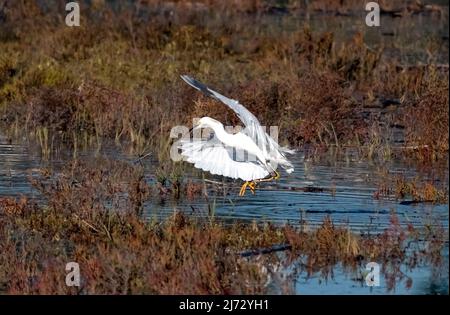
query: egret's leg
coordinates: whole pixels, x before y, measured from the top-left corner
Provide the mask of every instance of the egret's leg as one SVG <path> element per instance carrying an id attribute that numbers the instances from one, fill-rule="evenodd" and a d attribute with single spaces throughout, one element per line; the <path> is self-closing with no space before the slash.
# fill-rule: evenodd
<path id="1" fill-rule="evenodd" d="M 253 181 L 249 183 L 248 186 L 250 187 L 252 194 L 255 194 L 255 190 L 257 182 L 255 181 Z"/>
<path id="2" fill-rule="evenodd" d="M 281 177 L 280 176 L 279 172 L 275 171 L 273 172 L 275 172 L 275 176 L 271 176 L 267 178 L 259 179 L 258 178 L 257 182 L 266 182 L 270 181 L 277 180 Z"/>
<path id="3" fill-rule="evenodd" d="M 239 196 L 244 196 L 245 194 L 246 189 L 249 184 L 249 183 L 247 180 L 241 187 L 240 191 Z"/>
<path id="4" fill-rule="evenodd" d="M 277 180 L 280 178 L 280 173 L 275 170 L 276 171 L 274 171 L 276 175 L 274 175 L 276 176 L 272 179 Z"/>
<path id="5" fill-rule="evenodd" d="M 266 182 L 276 180 L 280 178 L 280 174 L 276 171 L 275 172 L 275 176 L 271 176 L 267 178 L 260 179 L 251 181 L 246 181 L 241 187 L 239 194 L 239 196 L 244 196 L 246 191 L 246 188 L 249 187 L 253 195 L 255 192 L 256 185 L 260 182 Z"/>

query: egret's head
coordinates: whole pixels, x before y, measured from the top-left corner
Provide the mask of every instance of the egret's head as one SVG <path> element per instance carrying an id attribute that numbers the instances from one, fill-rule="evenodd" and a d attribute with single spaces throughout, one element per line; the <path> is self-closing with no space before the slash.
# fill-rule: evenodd
<path id="1" fill-rule="evenodd" d="M 212 128 L 219 123 L 220 124 L 218 121 L 209 117 L 202 117 L 196 122 L 195 129 L 204 128 Z"/>

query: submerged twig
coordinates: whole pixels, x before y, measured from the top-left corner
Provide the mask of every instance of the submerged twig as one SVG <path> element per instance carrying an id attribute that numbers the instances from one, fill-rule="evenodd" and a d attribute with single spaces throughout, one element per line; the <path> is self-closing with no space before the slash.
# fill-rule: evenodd
<path id="1" fill-rule="evenodd" d="M 283 251 L 292 249 L 292 246 L 289 244 L 279 244 L 266 248 L 264 248 L 249 250 L 241 252 L 238 254 L 242 257 L 246 257 L 264 254 L 268 254 L 274 252 Z"/>

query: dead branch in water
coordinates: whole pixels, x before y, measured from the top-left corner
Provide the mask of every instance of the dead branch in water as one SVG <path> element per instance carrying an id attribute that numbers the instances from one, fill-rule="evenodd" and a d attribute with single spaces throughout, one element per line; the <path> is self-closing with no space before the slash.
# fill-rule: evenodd
<path id="1" fill-rule="evenodd" d="M 272 253 L 274 252 L 290 250 L 293 248 L 290 244 L 278 244 L 267 248 L 262 248 L 244 251 L 238 254 L 242 257 L 246 257 L 259 255 Z"/>

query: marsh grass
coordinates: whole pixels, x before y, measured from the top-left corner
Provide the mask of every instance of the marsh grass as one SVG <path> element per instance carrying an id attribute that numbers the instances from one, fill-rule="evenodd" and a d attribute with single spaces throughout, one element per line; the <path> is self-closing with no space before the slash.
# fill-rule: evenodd
<path id="1" fill-rule="evenodd" d="M 448 188 L 444 182 L 444 184 L 431 179 L 422 179 L 417 176 L 413 178 L 409 178 L 403 175 L 392 175 L 386 174 L 383 180 L 379 183 L 377 191 L 374 192 L 373 196 L 375 199 L 386 198 L 395 198 L 404 203 L 418 203 L 422 202 L 435 203 L 448 203 Z"/>
<path id="2" fill-rule="evenodd" d="M 145 149 L 161 150 L 167 140 L 171 128 L 175 125 L 190 125 L 193 117 L 207 114 L 234 126 L 239 120 L 221 105 L 206 99 L 181 82 L 179 74 L 189 73 L 244 103 L 267 125 L 280 126 L 280 142 L 296 147 L 310 145 L 322 148 L 356 146 L 368 157 L 385 159 L 393 156 L 392 142 L 385 133 L 389 127 L 379 129 L 385 115 L 364 116 L 364 108 L 377 105 L 383 113 L 380 98 L 402 99 L 400 108 L 393 117 L 406 128 L 405 147 L 418 149 L 403 151 L 409 156 L 430 160 L 442 158 L 448 151 L 448 69 L 430 61 L 428 65 L 403 65 L 398 57 L 386 58 L 383 43 L 374 48 L 368 46 L 362 33 L 357 31 L 344 41 L 338 40 L 332 31 L 315 32 L 306 20 L 303 28 L 290 32 L 282 32 L 273 28 L 266 29 L 251 17 L 270 14 L 275 8 L 295 12 L 339 12 L 350 11 L 354 1 L 345 2 L 341 11 L 336 8 L 337 1 L 322 1 L 297 5 L 289 0 L 283 4 L 261 1 L 219 3 L 215 1 L 161 3 L 156 1 L 122 3 L 114 6 L 104 2 L 93 3 L 83 16 L 82 26 L 75 28 L 61 26 L 60 4 L 43 8 L 34 1 L 8 2 L 3 12 L 0 66 L 0 112 L 3 129 L 16 131 L 19 124 L 21 134 L 36 136 L 42 144 L 44 157 L 52 145 L 66 143 L 76 151 L 79 147 L 91 145 L 100 146 L 104 139 L 113 139 L 119 143 L 130 143 L 138 154 Z M 399 8 L 412 12 L 410 7 L 398 2 L 385 5 L 387 11 Z M 440 41 L 436 43 L 429 53 L 439 51 Z M 449 17 L 435 16 L 436 23 Z M 424 7 L 415 14 L 426 14 Z"/>
<path id="3" fill-rule="evenodd" d="M 141 167 L 115 161 L 99 159 L 93 163 L 73 162 L 56 175 L 46 170 L 29 175 L 33 184 L 46 199 L 45 205 L 38 205 L 32 199 L 1 197 L 0 202 L 0 286 L 2 293 L 39 294 L 251 294 L 274 293 L 273 288 L 279 293 L 294 293 L 293 280 L 298 273 L 304 272 L 309 276 L 319 274 L 323 280 L 332 277 L 334 268 L 339 264 L 348 272 L 358 275 L 368 261 L 377 261 L 383 265 L 383 273 L 388 279 L 388 290 L 394 289 L 399 282 L 410 281 L 403 268 L 413 268 L 425 263 L 438 268 L 442 262 L 441 253 L 446 241 L 444 229 L 430 225 L 424 230 L 415 229 L 412 225 L 402 226 L 393 212 L 388 229 L 378 233 L 356 234 L 345 225 L 336 225 L 327 216 L 319 226 L 311 226 L 304 220 L 300 226 L 237 222 L 229 224 L 217 220 L 212 212 L 204 218 L 191 218 L 178 211 L 162 221 L 143 219 L 142 209 L 146 200 L 154 197 L 148 184 L 143 180 Z M 77 288 L 65 286 L 65 264 L 72 261 L 79 262 L 81 271 L 81 286 Z M 280 253 L 242 257 L 240 253 L 272 247 L 279 244 L 290 244 L 290 250 Z"/>

